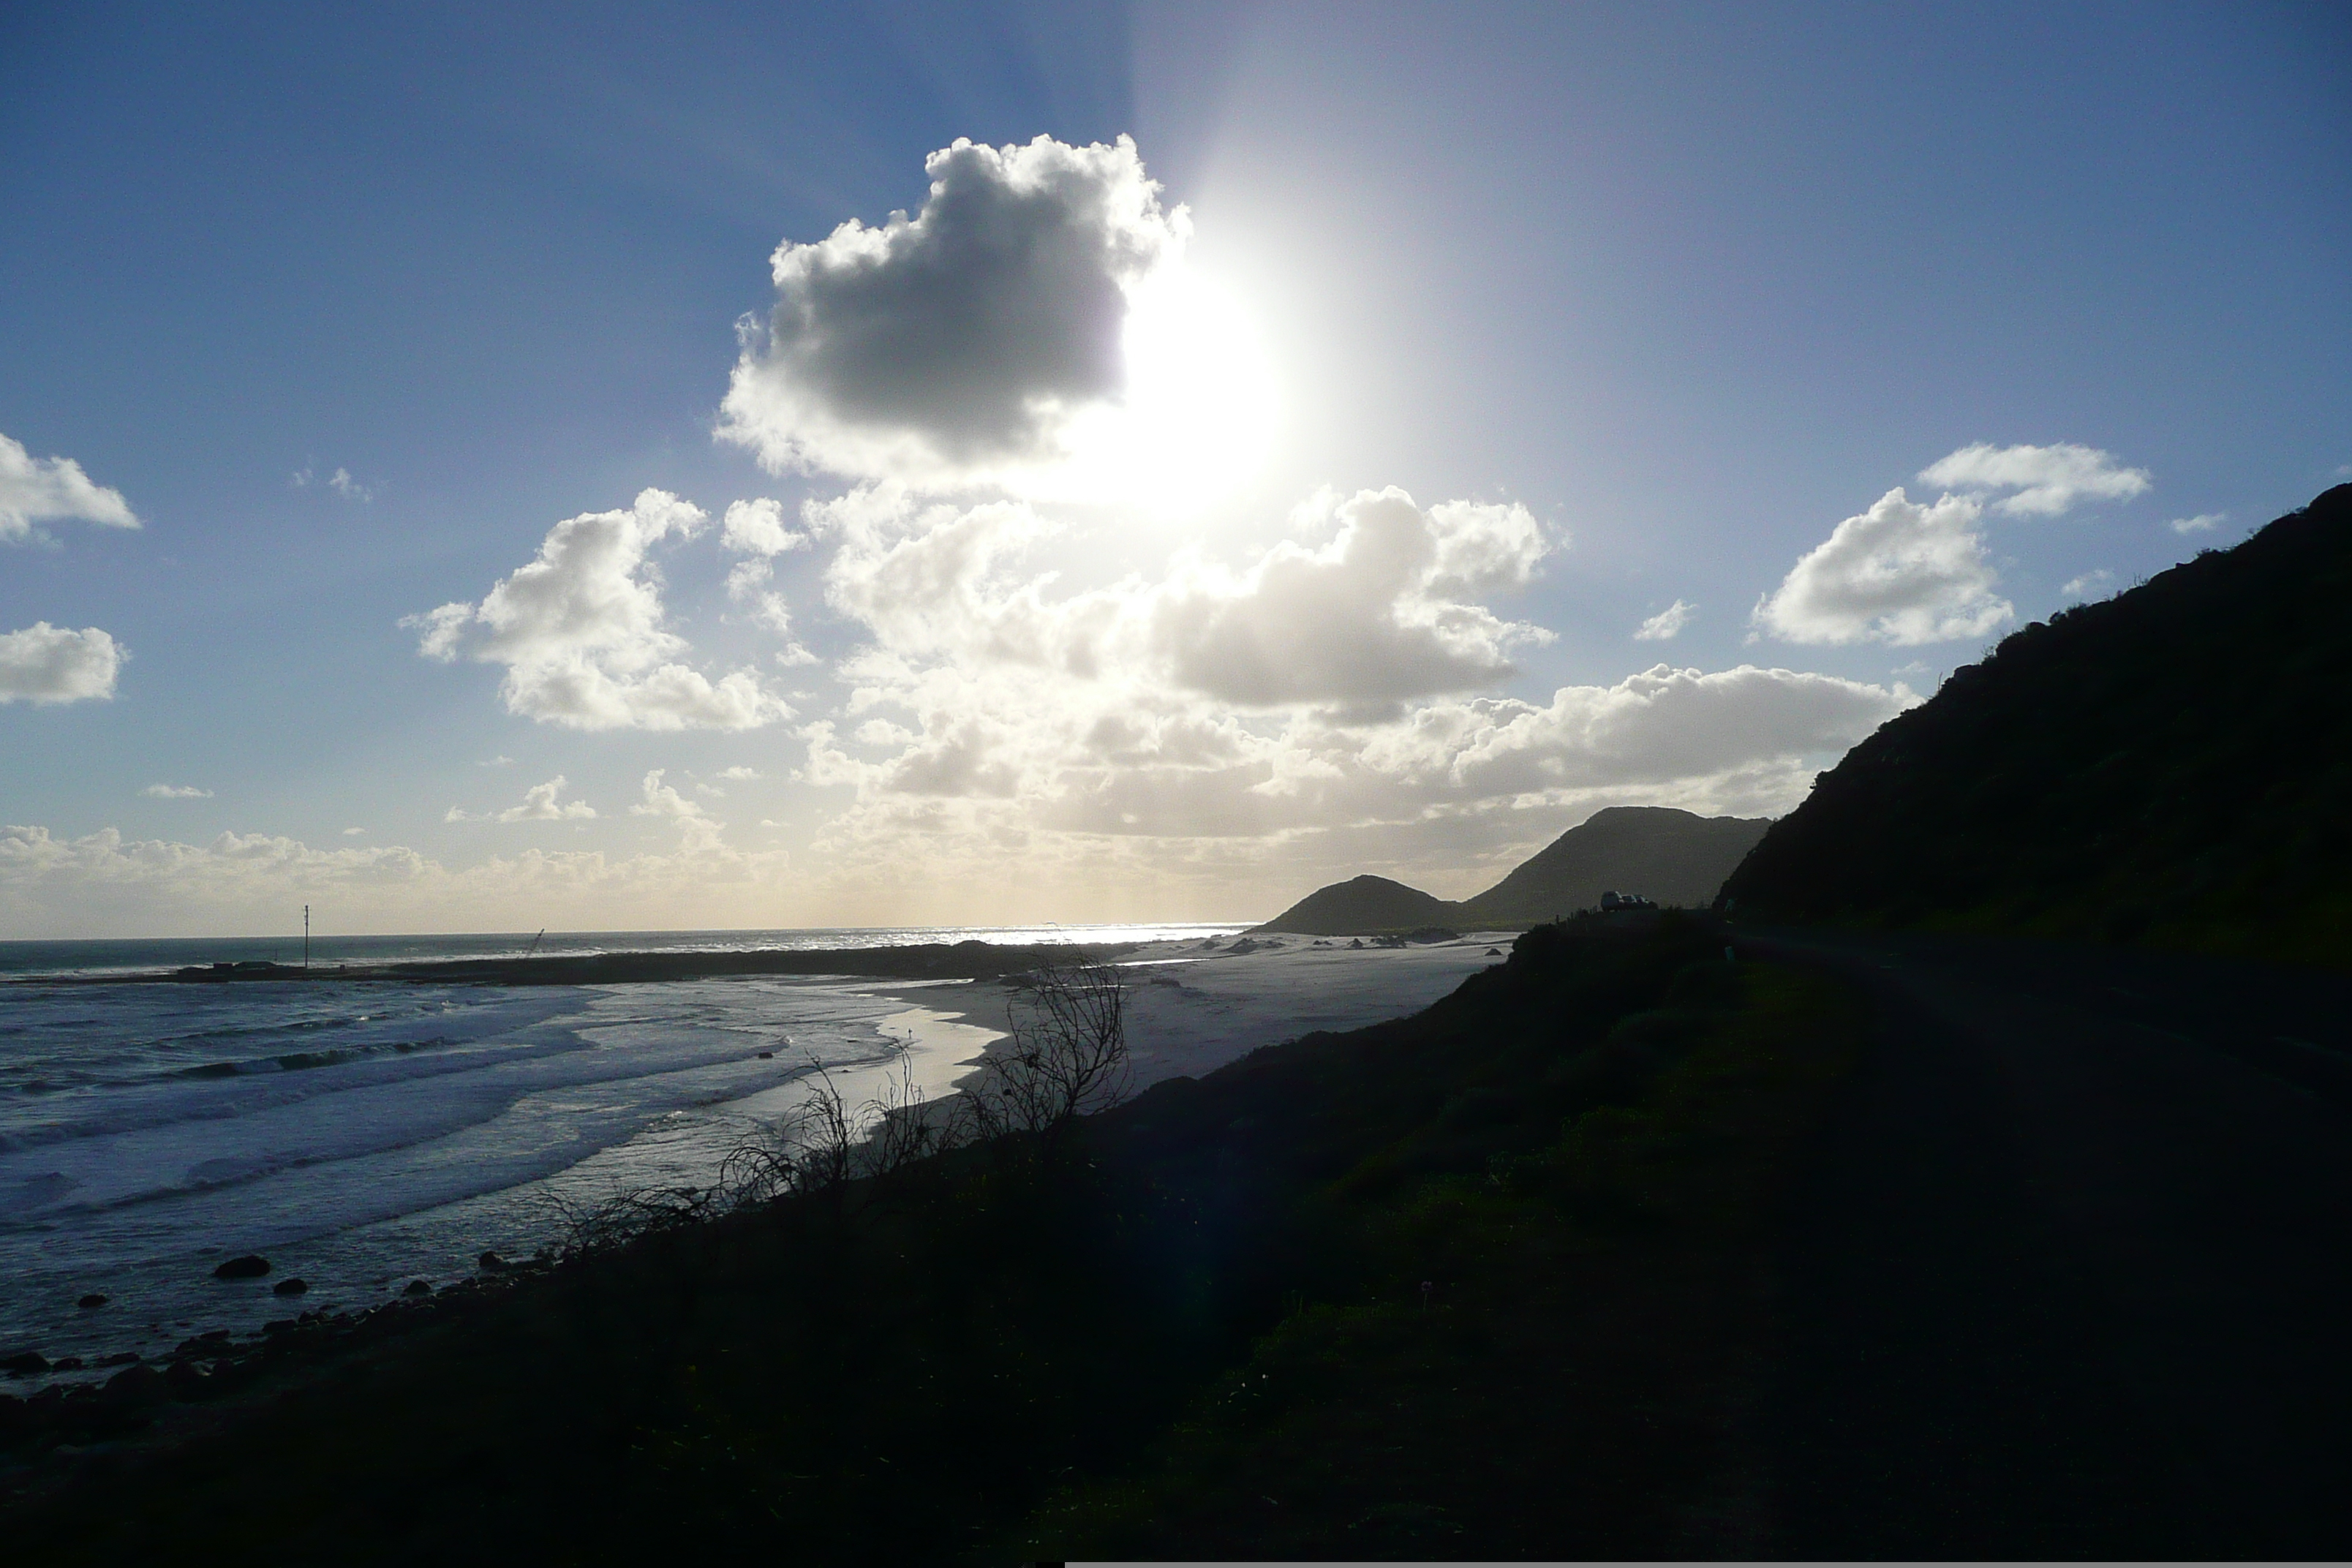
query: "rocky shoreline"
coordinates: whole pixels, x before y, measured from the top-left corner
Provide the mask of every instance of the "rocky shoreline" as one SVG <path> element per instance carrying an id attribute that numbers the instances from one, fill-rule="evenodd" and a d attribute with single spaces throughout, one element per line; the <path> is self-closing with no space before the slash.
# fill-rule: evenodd
<path id="1" fill-rule="evenodd" d="M 225 1328 L 196 1333 L 155 1357 L 127 1351 L 86 1363 L 70 1356 L 53 1363 L 28 1351 L 0 1363 L 15 1378 L 120 1368 L 100 1381 L 51 1381 L 27 1397 L 0 1391 L 0 1505 L 11 1504 L 65 1482 L 89 1466 L 122 1463 L 137 1454 L 194 1439 L 234 1419 L 239 1411 L 421 1331 L 464 1318 L 529 1284 L 553 1275 L 558 1264 L 546 1254 L 515 1262 L 486 1251 L 472 1276 L 437 1288 L 420 1279 L 392 1300 L 356 1310 L 323 1308 L 266 1322 L 259 1331 L 241 1338 Z"/>

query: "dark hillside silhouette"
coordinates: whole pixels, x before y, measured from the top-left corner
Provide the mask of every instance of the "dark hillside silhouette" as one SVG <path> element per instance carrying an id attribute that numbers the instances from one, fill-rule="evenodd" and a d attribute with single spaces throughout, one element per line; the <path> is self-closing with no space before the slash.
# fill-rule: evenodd
<path id="1" fill-rule="evenodd" d="M 2337 486 L 2229 551 L 2210 552 L 2111 600 L 2063 612 L 2005 638 L 1982 662 L 1956 672 L 1931 701 L 1890 721 L 1821 777 L 1808 801 L 1769 831 L 1723 888 L 1739 919 L 1935 926 L 2157 943 L 2345 965 L 2352 864 L 2352 704 L 2341 688 L 2352 654 L 2352 486 Z"/>
<path id="2" fill-rule="evenodd" d="M 1598 907 L 1604 890 L 1637 893 L 1663 905 L 1703 908 L 1713 901 L 1725 879 L 1770 826 L 1769 818 L 1704 817 L 1674 807 L 1615 806 L 1602 809 L 1515 869 L 1502 882 L 1462 905 L 1463 917 L 1473 924 L 1505 926 L 1551 921 L 1568 911 Z"/>
<path id="3" fill-rule="evenodd" d="M 1457 919 L 1460 906 L 1385 878 L 1366 874 L 1317 890 L 1257 930 L 1315 935 L 1355 935 L 1405 931 L 1449 924 Z"/>
<path id="4" fill-rule="evenodd" d="M 1478 929 L 1523 928 L 1599 907 L 1606 891 L 1639 894 L 1663 905 L 1701 908 L 1710 905 L 1726 878 L 1770 826 L 1768 818 L 1706 817 L 1668 807 L 1614 806 L 1603 808 L 1517 867 L 1496 886 L 1465 902 L 1450 902 L 1381 877 L 1366 875 L 1319 889 L 1258 930 L 1328 936 L 1367 935 L 1442 926 Z"/>

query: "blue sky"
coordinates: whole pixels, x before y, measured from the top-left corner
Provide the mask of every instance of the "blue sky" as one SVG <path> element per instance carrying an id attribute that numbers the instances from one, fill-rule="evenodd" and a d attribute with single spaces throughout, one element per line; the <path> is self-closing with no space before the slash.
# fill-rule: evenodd
<path id="1" fill-rule="evenodd" d="M 1602 804 L 1647 800 L 1749 815 L 1787 810 L 1817 768 L 2005 630 L 2232 539 L 2346 477 L 2352 443 L 2352 25 L 2330 6 L 1118 7 L 175 8 L 82 6 L 0 19 L 0 936 L 270 930 L 306 900 L 346 931 L 1249 917 L 1359 868 L 1462 895 Z M 1024 274 L 925 205 L 938 177 L 1004 223 L 1127 247 L 1100 274 Z M 567 519 L 593 517 L 630 561 L 515 576 Z M 533 582 L 576 591 L 562 634 L 509 608 Z M 869 226 L 865 293 L 827 237 L 850 218 Z M 926 167 L 961 137 L 988 156 Z M 430 614 L 464 607 L 429 658 Z"/>

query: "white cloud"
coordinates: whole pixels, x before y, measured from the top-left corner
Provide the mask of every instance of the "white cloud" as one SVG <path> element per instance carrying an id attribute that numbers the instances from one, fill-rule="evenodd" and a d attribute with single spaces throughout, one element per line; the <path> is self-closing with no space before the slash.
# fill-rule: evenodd
<path id="1" fill-rule="evenodd" d="M 1517 845 L 1536 822 L 1617 800 L 1669 802 L 1703 809 L 1784 809 L 1801 795 L 1818 764 L 1915 700 L 1909 692 L 1783 670 L 1651 670 L 1612 687 L 1563 688 L 1549 705 L 1461 695 L 1500 678 L 1511 643 L 1542 637 L 1466 596 L 1467 584 L 1515 584 L 1532 576 L 1548 542 L 1523 508 L 1419 507 L 1400 489 L 1318 498 L 1289 519 L 1289 534 L 1240 571 L 1181 552 L 1160 574 L 1066 591 L 1040 564 L 1079 559 L 1072 535 L 1019 502 L 922 506 L 885 486 L 803 508 L 811 531 L 835 550 L 824 574 L 829 604 L 873 638 L 835 668 L 852 692 L 845 715 L 803 725 L 800 784 L 851 791 L 849 807 L 818 830 L 817 851 L 877 887 L 912 866 L 952 865 L 975 885 L 1099 879 L 1113 859 L 1147 883 L 1210 859 L 1286 863 L 1344 841 L 1424 858 L 1444 844 Z"/>
<path id="2" fill-rule="evenodd" d="M 1401 489 L 1319 496 L 1291 516 L 1291 531 L 1331 536 L 1320 546 L 1286 539 L 1238 573 L 1191 552 L 1178 555 L 1158 584 L 1136 579 L 1056 597 L 1054 577 L 1026 564 L 1061 531 L 1023 503 L 918 507 L 900 490 L 877 486 L 805 510 L 814 531 L 840 544 L 825 575 L 828 603 L 869 628 L 891 658 L 1049 668 L 1086 680 L 1118 674 L 1255 709 L 1313 702 L 1382 710 L 1415 697 L 1487 687 L 1511 674 L 1510 649 L 1552 638 L 1542 627 L 1507 620 L 1462 595 L 1465 584 L 1507 585 L 1527 581 L 1548 545 L 1524 507 L 1448 503 L 1423 510 Z"/>
<path id="3" fill-rule="evenodd" d="M 722 779 L 736 782 L 746 782 L 759 779 L 762 776 L 757 770 L 746 765 L 735 765 L 720 770 L 717 776 Z"/>
<path id="4" fill-rule="evenodd" d="M 501 823 L 594 819 L 598 814 L 588 803 L 579 800 L 562 802 L 558 798 L 568 783 L 564 775 L 559 774 L 550 780 L 527 789 L 523 802 L 499 813 L 497 819 Z"/>
<path id="5" fill-rule="evenodd" d="M 719 833 L 725 825 L 709 817 L 701 805 L 663 782 L 667 769 L 649 770 L 641 782 L 641 800 L 629 807 L 631 815 L 657 816 L 676 821 L 684 842 L 688 847 L 715 848 L 719 845 Z"/>
<path id="6" fill-rule="evenodd" d="M 355 480 L 346 468 L 338 467 L 330 477 L 327 482 L 337 493 L 345 499 L 364 503 L 373 500 L 375 492 L 373 489 Z"/>
<path id="7" fill-rule="evenodd" d="M 953 488 L 1057 465 L 1072 454 L 1076 428 L 1088 415 L 1118 405 L 1126 388 L 1125 332 L 1130 296 L 1181 253 L 1190 226 L 1183 208 L 1165 212 L 1131 140 L 1076 148 L 1041 136 L 1024 146 L 987 147 L 961 140 L 925 160 L 931 184 L 921 211 L 871 227 L 853 219 L 818 243 L 782 243 L 771 260 L 779 300 L 763 329 L 749 324 L 717 433 L 752 450 L 772 471 L 811 470 Z"/>
<path id="8" fill-rule="evenodd" d="M 119 528 L 136 529 L 142 526 L 120 490 L 95 484 L 74 459 L 59 457 L 36 460 L 22 444 L 0 434 L 0 542 L 19 542 L 44 536 L 36 525 L 43 521 L 74 520 Z"/>
<path id="9" fill-rule="evenodd" d="M 1529 791 L 1660 782 L 1710 776 L 1746 765 L 1843 750 L 1917 700 L 1905 686 L 1887 689 L 1833 677 L 1750 666 L 1713 673 L 1661 664 L 1610 687 L 1562 687 L 1545 706 L 1505 700 L 1439 704 L 1416 714 L 1413 722 L 1370 742 L 1365 760 L 1399 777 L 1434 779 L 1490 797 Z"/>
<path id="10" fill-rule="evenodd" d="M 1661 641 L 1673 639 L 1687 624 L 1696 607 L 1678 598 L 1664 610 L 1642 622 L 1633 635 L 1635 640 Z"/>
<path id="11" fill-rule="evenodd" d="M 2228 513 L 2205 513 L 2171 521 L 2168 525 L 2175 533 L 2185 536 L 2195 533 L 2212 531 L 2227 520 Z"/>
<path id="12" fill-rule="evenodd" d="M 312 901 L 342 930 L 387 931 L 536 929 L 559 910 L 579 929 L 610 929 L 635 920 L 683 926 L 709 918 L 747 926 L 775 919 L 779 901 L 800 885 L 786 874 L 793 857 L 783 848 L 741 854 L 719 844 L 682 843 L 667 852 L 615 858 L 598 851 L 527 851 L 456 868 L 400 846 L 317 848 L 278 835 L 223 833 L 205 844 L 129 840 L 114 828 L 64 840 L 39 826 L 0 826 L 0 936 L 163 935 L 206 930 L 273 929 L 289 905 Z M 822 912 L 811 908 L 797 917 L 813 924 Z"/>
<path id="13" fill-rule="evenodd" d="M 1759 628 L 1788 641 L 1811 644 L 1877 641 L 1901 646 L 1982 636 L 2013 616 L 2013 605 L 1993 593 L 1999 583 L 1975 527 L 1982 508 L 1975 499 L 1945 495 L 1930 505 L 1914 503 L 1896 487 L 1864 513 L 1841 521 L 1827 541 L 1800 560 L 1779 589 L 1760 602 L 1751 618 Z"/>
<path id="14" fill-rule="evenodd" d="M 106 631 L 93 626 L 76 631 L 42 623 L 0 636 L 0 705 L 22 700 L 43 705 L 113 697 L 120 667 L 130 656 Z"/>
<path id="15" fill-rule="evenodd" d="M 2068 580 L 2061 589 L 2062 595 L 2069 598 L 2089 598 L 2103 595 L 2112 586 L 2116 579 L 2113 571 L 2106 569 L 2095 569 Z"/>
<path id="16" fill-rule="evenodd" d="M 486 768 L 495 768 L 513 765 L 516 760 L 510 756 L 500 754 L 489 759 L 478 761 L 475 765 Z"/>
<path id="17" fill-rule="evenodd" d="M 2023 445 L 2002 447 L 1979 443 L 1958 449 L 1921 471 L 1919 481 L 1954 490 L 2016 490 L 1994 505 L 1996 510 L 2012 515 L 2054 516 L 2063 513 L 2082 500 L 2127 500 L 2147 491 L 2152 482 L 2147 470 L 2124 467 L 2112 454 L 2069 442 L 2042 447 Z"/>
<path id="18" fill-rule="evenodd" d="M 156 783 L 146 786 L 139 792 L 143 796 L 159 799 L 176 799 L 214 798 L 214 791 L 194 786 Z"/>
<path id="19" fill-rule="evenodd" d="M 764 498 L 730 503 L 724 516 L 721 539 L 726 549 L 740 554 L 768 557 L 808 547 L 810 541 L 808 534 L 785 527 L 781 501 Z"/>
<path id="20" fill-rule="evenodd" d="M 368 830 L 362 827 L 352 826 L 341 829 L 341 835 L 345 837 L 352 837 L 364 836 Z"/>
<path id="21" fill-rule="evenodd" d="M 1156 597 L 1152 635 L 1179 683 L 1230 702 L 1256 707 L 1313 701 L 1374 705 L 1492 685 L 1512 673 L 1507 652 L 1515 645 L 1551 641 L 1552 634 L 1527 623 L 1507 622 L 1454 595 L 1464 587 L 1524 583 L 1545 548 L 1539 531 L 1524 508 L 1447 504 L 1423 511 L 1394 487 L 1360 493 L 1332 509 L 1339 533 L 1319 551 L 1285 542 L 1239 576 L 1189 561 Z"/>
<path id="22" fill-rule="evenodd" d="M 509 712 L 578 729 L 751 729 L 789 716 L 790 709 L 744 669 L 715 680 L 675 660 L 688 644 L 666 628 L 658 573 L 646 558 L 650 548 L 672 534 L 688 538 L 707 521 L 700 510 L 662 490 L 642 491 L 631 510 L 583 514 L 555 525 L 534 560 L 496 584 L 478 605 L 457 602 L 404 619 L 401 624 L 420 633 L 419 653 L 446 661 L 458 655 L 507 667 L 500 690 Z"/>

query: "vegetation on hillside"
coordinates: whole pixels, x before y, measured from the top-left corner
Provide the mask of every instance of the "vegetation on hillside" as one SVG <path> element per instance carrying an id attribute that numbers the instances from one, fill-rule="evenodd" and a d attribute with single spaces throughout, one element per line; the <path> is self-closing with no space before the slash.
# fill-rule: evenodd
<path id="1" fill-rule="evenodd" d="M 1202 1080 L 1171 1079 L 1108 1113 L 1069 1117 L 1100 1076 L 1000 1096 L 998 1136 L 849 1182 L 825 1176 L 825 1128 L 798 1130 L 775 1197 L 702 1224 L 661 1224 L 415 1331 L 252 1386 L 228 1429 L 147 1458 L 89 1453 L 72 1480 L 8 1510 L 15 1562 L 210 1559 L 261 1542 L 288 1559 L 603 1562 L 708 1549 L 829 1561 L 994 1561 L 1086 1548 L 1148 1552 L 1675 1554 L 1740 1543 L 1738 1417 L 1763 1331 L 1759 1207 L 1852 1043 L 1853 1021 L 1817 983 L 1725 960 L 1717 932 L 1672 918 L 1646 933 L 1548 926 L 1418 1017 L 1263 1050 Z"/>
<path id="2" fill-rule="evenodd" d="M 1820 779 L 1807 802 L 1772 827 L 1722 889 L 1740 919 L 1928 926 L 2149 943 L 2344 966 L 2352 960 L 2352 705 L 2341 689 L 2352 644 L 2352 486 L 2342 486 L 2227 551 L 2208 552 L 2111 600 L 2071 609 L 2007 637 L 1981 662 L 1955 672 L 1931 701 L 1890 721 Z"/>

